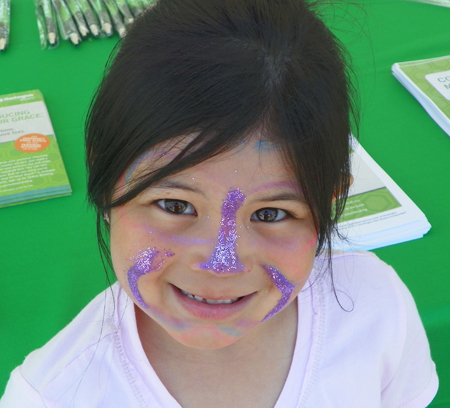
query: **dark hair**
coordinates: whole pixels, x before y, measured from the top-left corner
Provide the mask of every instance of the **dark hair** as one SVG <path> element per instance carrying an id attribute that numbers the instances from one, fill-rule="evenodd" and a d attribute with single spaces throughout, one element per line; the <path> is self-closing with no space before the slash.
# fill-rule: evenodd
<path id="1" fill-rule="evenodd" d="M 318 253 L 331 246 L 332 235 L 345 204 L 350 180 L 349 155 L 349 139 L 355 114 L 345 52 L 339 42 L 318 16 L 314 6 L 303 0 L 160 0 L 135 20 L 119 45 L 92 103 L 86 124 L 86 139 L 89 201 L 97 208 L 97 225 L 101 250 L 107 250 L 107 245 L 101 232 L 108 228 L 103 219 L 104 212 L 129 201 L 154 182 L 231 149 L 257 131 L 278 146 L 299 184 L 312 213 L 318 235 Z M 139 177 L 121 197 L 113 199 L 113 192 L 120 177 L 135 160 L 159 143 L 187 134 L 196 135 L 172 162 L 157 170 Z M 340 197 L 333 210 L 332 196 Z"/>

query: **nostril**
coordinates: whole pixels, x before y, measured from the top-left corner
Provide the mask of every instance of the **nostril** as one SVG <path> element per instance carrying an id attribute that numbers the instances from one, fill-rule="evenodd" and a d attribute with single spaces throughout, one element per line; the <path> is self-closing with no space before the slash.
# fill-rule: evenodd
<path id="1" fill-rule="evenodd" d="M 222 258 L 222 257 L 214 255 L 207 263 L 200 264 L 200 268 L 206 270 L 210 270 L 218 274 L 223 273 L 241 273 L 245 272 L 245 267 L 236 257 L 227 255 Z"/>

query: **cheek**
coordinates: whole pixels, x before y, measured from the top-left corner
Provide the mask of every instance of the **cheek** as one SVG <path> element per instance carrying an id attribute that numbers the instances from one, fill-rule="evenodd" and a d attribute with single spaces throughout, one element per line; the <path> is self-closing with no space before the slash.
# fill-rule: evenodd
<path id="1" fill-rule="evenodd" d="M 140 217 L 139 214 L 131 213 L 123 206 L 114 210 L 115 216 L 111 225 L 111 250 L 115 252 L 119 252 L 123 259 L 129 259 L 137 255 L 139 250 L 146 250 L 150 247 L 156 247 L 164 256 L 169 257 L 173 256 L 179 246 L 181 240 L 154 227 L 144 217 Z"/>
<path id="2" fill-rule="evenodd" d="M 313 266 L 316 252 L 317 240 L 317 233 L 304 233 L 294 244 L 293 242 L 294 249 L 285 251 L 283 259 L 286 261 L 286 269 L 295 273 L 297 271 L 299 275 L 299 278 L 303 278 L 304 273 L 309 273 Z"/>
<path id="3" fill-rule="evenodd" d="M 287 306 L 298 294 L 308 279 L 314 263 L 317 238 L 314 234 L 299 235 L 288 245 L 281 245 L 281 248 L 272 247 L 275 256 L 271 260 L 277 266 L 268 265 L 264 265 L 265 270 L 277 291 L 278 295 L 281 294 L 276 305 L 264 318 L 263 322 L 275 315 Z"/>
<path id="4" fill-rule="evenodd" d="M 266 255 L 268 265 L 275 267 L 281 271 L 290 281 L 302 284 L 308 277 L 314 263 L 317 241 L 317 234 L 313 231 L 308 230 L 289 238 L 285 237 L 279 239 L 266 241 L 260 244 L 260 251 Z"/>
<path id="5" fill-rule="evenodd" d="M 142 251 L 141 249 L 137 256 L 131 259 L 133 265 L 128 270 L 126 274 L 126 280 L 131 291 L 131 292 L 141 307 L 148 309 L 149 307 L 145 302 L 142 297 L 138 287 L 138 281 L 141 277 L 155 274 L 162 269 L 165 262 L 164 254 L 161 254 L 159 250 L 155 247 Z"/>
<path id="6" fill-rule="evenodd" d="M 112 218 L 111 231 L 111 255 L 115 271 L 119 280 L 124 287 L 128 287 L 134 297 L 142 307 L 147 308 L 148 306 L 144 301 L 141 296 L 138 289 L 138 280 L 141 285 L 141 283 L 151 284 L 151 281 L 156 280 L 160 274 L 176 255 L 178 249 L 172 242 L 168 242 L 159 234 L 149 234 L 146 226 L 136 222 L 132 219 L 122 207 L 116 210 Z"/>
<path id="7" fill-rule="evenodd" d="M 212 240 L 191 236 L 184 234 L 179 234 L 180 227 L 178 225 L 170 227 L 166 222 L 157 219 L 149 220 L 147 214 L 143 214 L 136 211 L 129 210 L 124 206 L 117 208 L 117 219 L 116 223 L 120 223 L 119 229 L 125 236 L 131 236 L 134 240 L 134 244 L 138 247 L 138 240 L 141 247 L 150 241 L 156 245 L 160 245 L 184 247 L 195 245 L 211 244 Z"/>
<path id="8" fill-rule="evenodd" d="M 156 321 L 173 331 L 178 332 L 186 330 L 190 326 L 185 322 L 170 315 L 161 308 L 163 293 L 161 282 L 165 280 L 161 278 L 172 259 L 176 259 L 176 254 L 172 249 L 168 249 L 164 246 L 150 247 L 144 250 L 137 250 L 134 244 L 131 249 L 126 248 L 123 254 L 132 252 L 131 256 L 122 257 L 120 267 L 116 269 L 116 263 L 114 263 L 115 271 L 121 285 L 138 306 Z"/>

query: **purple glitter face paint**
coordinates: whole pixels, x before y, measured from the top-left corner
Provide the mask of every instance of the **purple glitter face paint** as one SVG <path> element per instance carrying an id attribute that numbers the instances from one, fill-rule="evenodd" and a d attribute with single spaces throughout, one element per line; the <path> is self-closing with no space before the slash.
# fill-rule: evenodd
<path id="1" fill-rule="evenodd" d="M 278 270 L 272 267 L 265 265 L 264 267 L 266 271 L 275 284 L 278 290 L 281 292 L 282 296 L 275 307 L 269 312 L 263 320 L 263 322 L 267 320 L 271 317 L 277 313 L 282 310 L 289 300 L 292 293 L 296 286 L 288 281 Z"/>
<path id="2" fill-rule="evenodd" d="M 239 261 L 235 251 L 237 235 L 236 228 L 236 215 L 237 211 L 242 205 L 246 197 L 238 188 L 228 193 L 222 206 L 221 215 L 222 213 L 221 223 L 221 227 L 219 231 L 218 241 L 214 252 L 209 261 L 200 265 L 201 269 L 211 270 L 218 274 L 226 272 L 231 273 L 239 273 L 243 271 L 244 267 Z"/>
<path id="3" fill-rule="evenodd" d="M 149 248 L 144 251 L 140 251 L 137 257 L 133 259 L 134 265 L 129 269 L 127 274 L 128 278 L 128 283 L 132 293 L 135 298 L 138 302 L 143 308 L 148 309 L 149 306 L 145 303 L 139 291 L 137 286 L 138 280 L 141 276 L 146 274 L 156 269 L 162 265 L 163 261 L 158 265 L 154 266 L 153 262 L 159 251 L 156 250 L 156 248 Z"/>

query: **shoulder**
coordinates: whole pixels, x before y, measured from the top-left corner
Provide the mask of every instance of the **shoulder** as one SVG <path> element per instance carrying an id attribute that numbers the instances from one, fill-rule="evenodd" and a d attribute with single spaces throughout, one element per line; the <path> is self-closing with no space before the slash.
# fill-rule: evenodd
<path id="1" fill-rule="evenodd" d="M 346 294 L 352 298 L 355 303 L 361 306 L 376 299 L 378 304 L 383 299 L 386 301 L 397 303 L 402 303 L 411 298 L 410 293 L 393 268 L 381 260 L 374 253 L 363 251 L 359 251 L 348 253 L 335 251 L 332 257 L 332 268 L 328 283 L 331 283 L 336 291 L 337 297 L 344 302 Z"/>
<path id="2" fill-rule="evenodd" d="M 424 407 L 431 401 L 437 391 L 437 379 L 434 365 L 431 359 L 428 341 L 412 295 L 392 267 L 383 262 L 374 254 L 367 252 L 334 252 L 331 261 L 332 270 L 326 269 L 327 259 L 317 259 L 322 271 L 313 287 L 321 300 L 323 327 L 321 365 L 321 381 L 325 380 L 328 387 L 332 383 L 341 384 L 333 391 L 339 395 L 344 393 L 350 394 L 350 389 L 345 390 L 338 378 L 348 377 L 352 390 L 351 406 L 372 406 L 367 401 L 373 401 L 373 406 L 392 407 L 398 406 L 413 407 Z M 359 394 L 358 390 L 365 390 Z"/>
<path id="3" fill-rule="evenodd" d="M 96 296 L 63 330 L 62 330 L 41 348 L 34 351 L 26 358 L 22 366 L 22 371 L 30 383 L 43 386 L 49 383 L 69 366 L 85 355 L 92 349 L 107 341 L 118 330 L 117 323 L 114 318 L 114 306 L 119 300 L 120 288 L 115 285 Z"/>
<path id="4" fill-rule="evenodd" d="M 346 252 L 336 251 L 332 251 L 332 258 L 333 274 L 337 279 L 339 281 L 344 281 L 369 280 L 374 282 L 385 283 L 390 282 L 392 278 L 397 279 L 398 277 L 393 268 L 377 257 L 374 253 L 365 251 Z"/>
<path id="5" fill-rule="evenodd" d="M 365 251 L 349 252 L 333 251 L 331 258 L 317 257 L 310 280 L 312 287 L 316 286 L 315 295 L 321 294 L 326 305 L 328 313 L 333 313 L 334 318 L 342 318 L 347 325 L 353 322 L 360 316 L 365 316 L 365 319 L 374 319 L 382 315 L 389 309 L 393 309 L 396 315 L 403 313 L 406 306 L 414 309 L 415 306 L 410 293 L 393 268 L 382 261 L 375 254 Z"/>
<path id="6" fill-rule="evenodd" d="M 339 327 L 349 329 L 348 325 L 353 325 L 352 331 L 362 334 L 366 332 L 370 335 L 376 329 L 379 333 L 380 342 L 384 342 L 388 337 L 385 333 L 396 333 L 396 340 L 388 339 L 391 347 L 395 345 L 400 347 L 408 332 L 423 327 L 412 295 L 393 268 L 382 261 L 374 254 L 369 252 L 359 251 L 350 253 L 340 252 L 333 252 L 331 268 L 327 270 L 322 278 L 323 297 L 327 307 L 328 317 L 333 317 L 329 322 L 331 326 L 336 326 L 336 322 L 340 322 Z"/>
<path id="7" fill-rule="evenodd" d="M 371 337 L 371 344 L 377 336 L 371 336 L 374 330 L 378 331 L 379 342 L 384 342 L 386 338 L 385 333 L 393 332 L 404 335 L 409 314 L 418 324 L 420 321 L 415 304 L 410 293 L 397 274 L 392 268 L 370 252 L 359 251 L 357 252 L 333 252 L 330 265 L 327 258 L 318 259 L 316 263 L 316 284 L 320 287 L 320 291 L 323 301 L 329 335 L 337 336 L 342 335 L 349 340 L 347 332 L 358 333 L 359 338 L 366 335 Z"/>
<path id="8" fill-rule="evenodd" d="M 75 399 L 82 395 L 91 395 L 90 400 L 96 406 L 94 402 L 96 393 L 100 395 L 95 388 L 102 390 L 114 385 L 121 375 L 121 356 L 117 349 L 117 337 L 120 332 L 125 320 L 133 317 L 132 303 L 120 288 L 119 284 L 115 284 L 98 295 L 62 330 L 46 344 L 41 348 L 34 351 L 26 357 L 22 365 L 15 369 L 12 374 L 2 401 L 2 407 L 13 407 L 31 406 L 18 402 L 24 400 L 26 394 L 31 401 L 32 395 L 45 406 L 45 402 L 55 401 L 59 402 L 54 406 L 72 406 Z M 8 405 L 6 401 L 14 401 L 14 405 Z"/>

